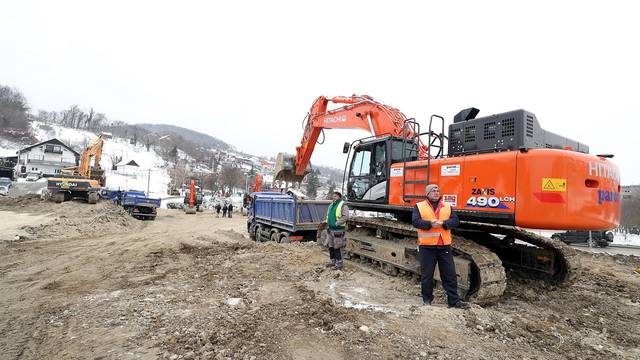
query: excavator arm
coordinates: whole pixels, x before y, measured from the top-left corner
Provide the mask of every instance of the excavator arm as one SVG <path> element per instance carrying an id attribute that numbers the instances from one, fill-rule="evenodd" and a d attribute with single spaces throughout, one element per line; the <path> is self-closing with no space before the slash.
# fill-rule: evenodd
<path id="1" fill-rule="evenodd" d="M 78 174 L 82 176 L 91 177 L 92 168 L 91 165 L 91 158 L 94 158 L 95 167 L 99 167 L 101 159 L 102 154 L 102 150 L 104 142 L 102 134 L 100 134 L 96 140 L 88 147 L 85 149 L 81 155 L 80 164 L 78 168 Z"/>
<path id="2" fill-rule="evenodd" d="M 279 154 L 276 169 L 276 180 L 299 181 L 304 177 L 316 144 L 320 135 L 324 129 L 360 129 L 370 132 L 376 136 L 403 136 L 405 122 L 407 118 L 402 112 L 395 108 L 381 103 L 366 95 L 353 95 L 349 97 L 330 97 L 320 96 L 314 102 L 306 119 L 305 127 L 301 143 L 296 149 L 295 161 Z M 420 158 L 426 158 L 427 149 L 422 143 L 420 149 Z M 340 104 L 345 104 L 335 109 L 327 110 L 329 103 Z M 407 128 L 407 137 L 413 137 L 415 133 L 413 128 Z"/>

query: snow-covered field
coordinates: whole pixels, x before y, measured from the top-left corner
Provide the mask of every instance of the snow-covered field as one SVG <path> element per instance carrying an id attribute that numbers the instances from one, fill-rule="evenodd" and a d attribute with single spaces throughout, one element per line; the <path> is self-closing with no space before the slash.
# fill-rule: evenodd
<path id="1" fill-rule="evenodd" d="M 20 144 L 14 143 L 5 139 L 0 139 L 0 157 L 9 157 L 16 156 L 18 149 L 22 146 L 18 145 Z"/>
<path id="2" fill-rule="evenodd" d="M 640 235 L 633 234 L 615 233 L 614 234 L 614 239 L 613 244 L 620 245 L 627 245 L 640 246 Z"/>

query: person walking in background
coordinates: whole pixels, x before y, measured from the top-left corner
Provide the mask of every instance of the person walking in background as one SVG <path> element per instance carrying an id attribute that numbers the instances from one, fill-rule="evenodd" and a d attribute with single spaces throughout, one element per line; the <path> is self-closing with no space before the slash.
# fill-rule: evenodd
<path id="1" fill-rule="evenodd" d="M 222 208 L 222 216 L 223 218 L 227 216 L 227 212 L 228 208 L 226 201 Z"/>
<path id="2" fill-rule="evenodd" d="M 231 218 L 232 218 L 233 206 L 233 204 L 231 203 L 229 203 L 227 211 L 228 211 L 228 217 Z"/>
<path id="3" fill-rule="evenodd" d="M 218 218 L 220 217 L 221 207 L 220 203 L 218 203 L 215 205 L 216 217 Z"/>
<path id="4" fill-rule="evenodd" d="M 460 222 L 450 205 L 441 201 L 439 186 L 435 184 L 428 184 L 426 188 L 426 200 L 419 202 L 414 206 L 412 216 L 412 225 L 418 229 L 418 245 L 421 268 L 421 279 L 422 297 L 424 305 L 431 305 L 433 298 L 434 274 L 436 263 L 438 264 L 441 281 L 447 295 L 449 308 L 455 308 L 466 309 L 470 308 L 469 304 L 460 300 L 457 291 L 457 279 L 451 246 L 452 239 L 451 230 L 457 227 Z"/>

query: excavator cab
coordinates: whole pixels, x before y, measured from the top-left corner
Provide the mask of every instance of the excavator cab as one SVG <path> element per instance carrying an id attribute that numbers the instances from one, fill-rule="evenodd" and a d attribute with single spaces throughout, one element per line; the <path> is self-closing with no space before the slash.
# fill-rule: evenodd
<path id="1" fill-rule="evenodd" d="M 419 149 L 419 144 L 417 140 L 408 140 L 400 137 L 388 136 L 377 138 L 367 138 L 356 141 L 351 147 L 351 155 L 347 175 L 347 200 L 352 202 L 388 204 L 389 182 L 390 177 L 398 174 L 390 174 L 391 163 L 414 161 L 418 159 Z"/>

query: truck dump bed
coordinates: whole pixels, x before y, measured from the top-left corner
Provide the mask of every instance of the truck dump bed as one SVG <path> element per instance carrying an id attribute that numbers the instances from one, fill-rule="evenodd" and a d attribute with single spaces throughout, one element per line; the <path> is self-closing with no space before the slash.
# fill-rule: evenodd
<path id="1" fill-rule="evenodd" d="M 311 200 L 301 199 L 292 194 L 286 194 L 274 192 L 260 192 L 252 194 L 253 198 L 253 214 L 255 221 L 278 228 L 293 232 L 305 230 L 317 230 L 320 224 L 324 221 L 328 207 L 331 202 L 330 200 Z"/>

